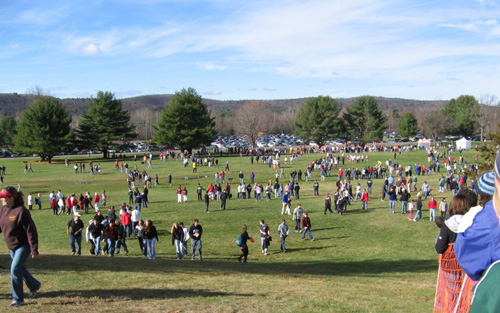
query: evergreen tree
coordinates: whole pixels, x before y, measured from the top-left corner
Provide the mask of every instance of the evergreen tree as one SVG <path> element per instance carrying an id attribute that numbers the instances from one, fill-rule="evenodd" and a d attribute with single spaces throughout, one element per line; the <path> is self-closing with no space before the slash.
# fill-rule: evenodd
<path id="1" fill-rule="evenodd" d="M 365 143 L 382 139 L 386 124 L 386 118 L 378 107 L 377 103 L 374 97 L 368 96 L 364 96 L 356 99 L 352 107 L 350 107 L 344 115 L 345 122 L 350 135 L 355 139 L 357 138 Z"/>
<path id="2" fill-rule="evenodd" d="M 17 133 L 14 138 L 15 150 L 22 153 L 31 154 L 38 154 L 43 161 L 47 160 L 51 164 L 52 157 L 71 148 L 70 144 L 73 139 L 73 132 L 70 127 L 72 120 L 70 115 L 56 98 L 44 96 L 39 98 L 22 113 L 16 127 Z"/>
<path id="3" fill-rule="evenodd" d="M 214 119 L 210 114 L 206 105 L 202 103 L 202 99 L 192 87 L 175 93 L 170 102 L 163 111 L 154 135 L 154 139 L 158 144 L 176 146 L 185 151 L 191 152 L 192 149 L 197 148 L 201 146 L 210 144 L 215 134 L 214 125 L 215 127 Z"/>
<path id="4" fill-rule="evenodd" d="M 479 127 L 477 116 L 481 109 L 477 100 L 473 96 L 467 95 L 463 95 L 455 99 L 450 100 L 444 109 L 444 113 L 452 119 L 452 123 L 447 124 L 447 131 L 450 135 L 465 136 L 472 136 Z"/>
<path id="5" fill-rule="evenodd" d="M 7 116 L 0 120 L 0 146 L 4 146 L 11 147 L 14 145 L 14 139 L 16 132 L 16 122 L 13 116 Z"/>
<path id="6" fill-rule="evenodd" d="M 418 126 L 418 122 L 414 115 L 412 113 L 408 112 L 404 114 L 403 114 L 398 123 L 397 129 L 400 136 L 407 137 L 414 137 L 417 133 L 419 130 Z"/>
<path id="7" fill-rule="evenodd" d="M 81 144 L 88 148 L 98 147 L 103 153 L 103 157 L 107 159 L 109 146 L 115 141 L 119 141 L 128 140 L 136 137 L 133 126 L 130 126 L 130 116 L 128 112 L 122 108 L 122 104 L 120 100 L 115 99 L 114 94 L 107 92 L 99 91 L 96 98 L 92 98 L 92 102 L 86 114 L 83 115 L 76 132 Z"/>
<path id="8" fill-rule="evenodd" d="M 315 141 L 319 146 L 323 146 L 328 139 L 342 136 L 343 126 L 342 120 L 339 116 L 342 107 L 338 102 L 338 101 L 328 96 L 320 96 L 318 97 L 310 98 L 302 105 L 298 113 L 297 117 L 293 123 L 293 129 L 295 134 L 302 136 L 305 140 Z"/>

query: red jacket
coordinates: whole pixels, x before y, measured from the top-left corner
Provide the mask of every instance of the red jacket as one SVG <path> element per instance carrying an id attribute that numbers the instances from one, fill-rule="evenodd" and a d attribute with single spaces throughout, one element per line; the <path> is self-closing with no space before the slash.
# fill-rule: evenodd
<path id="1" fill-rule="evenodd" d="M 365 189 L 365 192 L 364 190 L 361 197 L 361 201 L 368 201 L 369 199 L 368 193 Z"/>
<path id="2" fill-rule="evenodd" d="M 131 221 L 131 214 L 127 212 L 123 212 L 121 216 L 121 224 L 125 226 L 126 225 L 130 225 Z"/>
<path id="3" fill-rule="evenodd" d="M 428 202 L 428 209 L 436 209 L 437 207 L 437 202 L 434 200 L 435 201 L 431 200 L 429 201 Z"/>

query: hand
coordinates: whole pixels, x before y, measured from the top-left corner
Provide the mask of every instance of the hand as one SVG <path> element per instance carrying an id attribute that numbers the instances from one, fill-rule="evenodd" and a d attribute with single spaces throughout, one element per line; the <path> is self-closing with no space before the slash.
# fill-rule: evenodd
<path id="1" fill-rule="evenodd" d="M 37 250 L 36 252 L 32 252 L 31 254 L 31 258 L 33 259 L 37 257 L 39 254 Z"/>

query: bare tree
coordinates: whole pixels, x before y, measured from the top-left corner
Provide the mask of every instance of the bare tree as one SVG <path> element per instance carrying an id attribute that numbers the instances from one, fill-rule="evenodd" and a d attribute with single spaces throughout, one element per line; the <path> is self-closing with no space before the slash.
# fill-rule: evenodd
<path id="1" fill-rule="evenodd" d="M 491 112 L 490 107 L 498 107 L 499 102 L 496 96 L 494 95 L 485 94 L 480 96 L 479 102 L 481 110 L 476 113 L 475 118 L 477 119 L 479 126 L 481 141 L 483 141 L 485 130 L 490 124 L 490 128 L 494 128 L 497 123 L 496 114 L 498 110 L 494 110 L 493 114 L 488 114 Z M 490 130 L 491 134 L 495 132 Z M 492 121 L 492 115 L 494 116 Z M 493 127 L 491 127 L 491 124 L 493 124 Z"/>
<path id="2" fill-rule="evenodd" d="M 267 132 L 269 124 L 266 122 L 270 116 L 270 112 L 264 104 L 258 101 L 249 101 L 240 107 L 235 113 L 234 124 L 233 123 L 234 129 L 236 134 L 246 136 L 251 142 L 255 148 L 255 143 L 259 133 L 262 132 Z"/>
<path id="3" fill-rule="evenodd" d="M 131 123 L 135 126 L 137 135 L 138 133 L 138 138 L 143 139 L 151 139 L 153 135 L 153 127 L 157 122 L 159 118 L 159 112 L 155 112 L 151 109 L 146 107 L 141 108 L 136 110 L 131 111 Z"/>
<path id="4" fill-rule="evenodd" d="M 446 116 L 443 110 L 438 110 L 434 111 L 430 111 L 425 114 L 423 120 L 422 124 L 422 128 L 423 132 L 426 137 L 430 137 L 435 140 L 440 136 L 444 135 L 446 130 L 446 126 L 448 125 L 450 118 Z"/>

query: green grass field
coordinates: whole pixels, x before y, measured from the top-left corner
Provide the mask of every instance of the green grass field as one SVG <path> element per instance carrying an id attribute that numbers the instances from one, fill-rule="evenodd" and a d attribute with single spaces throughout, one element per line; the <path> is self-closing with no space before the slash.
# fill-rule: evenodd
<path id="1" fill-rule="evenodd" d="M 368 212 L 363 212 L 359 201 L 353 203 L 347 215 L 323 214 L 324 195 L 334 189 L 337 173 L 320 184 L 320 197 L 312 197 L 312 181 L 301 183 L 301 204 L 310 214 L 315 241 L 301 241 L 299 234 L 294 232 L 291 217 L 286 217 L 292 231 L 287 241 L 287 253 L 280 253 L 277 231 L 281 218 L 281 200 L 261 201 L 235 199 L 239 169 L 245 173 L 245 181 L 249 181 L 249 173 L 254 170 L 257 181 L 264 184 L 274 177 L 274 170 L 262 164 L 251 165 L 247 157 L 218 158 L 221 171 L 227 159 L 230 163 L 233 199 L 228 201 L 226 212 L 218 210 L 218 202 L 212 202 L 210 215 L 205 213 L 204 203 L 197 200 L 195 190 L 198 183 L 206 187 L 213 179 L 215 167 L 198 167 L 198 174 L 171 159 L 162 164 L 157 158 L 148 173 L 160 175 L 160 185 L 150 188 L 150 206 L 142 210 L 142 219 L 153 219 L 161 238 L 157 246 L 158 259 L 150 260 L 142 257 L 136 239 L 128 239 L 130 254 L 111 257 L 88 255 L 88 244 L 84 244 L 82 256 L 71 256 L 66 230 L 67 215 L 53 216 L 49 209 L 48 194 L 61 188 L 65 195 L 107 191 L 109 205 L 127 201 L 126 175 L 115 169 L 112 161 L 93 159 L 102 165 L 102 175 L 74 174 L 72 167 L 65 167 L 63 159 L 56 159 L 53 164 L 40 163 L 35 159 L 1 159 L 0 164 L 8 167 L 4 186 L 21 184 L 24 193 L 43 193 L 43 210 L 31 211 L 39 231 L 40 257 L 28 261 L 27 266 L 43 285 L 38 297 L 27 301 L 28 305 L 11 311 L 34 312 L 58 312 L 77 311 L 100 312 L 377 312 L 432 312 L 437 267 L 437 255 L 434 250 L 434 243 L 438 230 L 428 219 L 428 211 L 424 209 L 424 222 L 411 222 L 401 213 L 401 203 L 397 203 L 397 214 L 389 214 L 389 202 L 380 200 L 382 180 L 375 180 Z M 203 244 L 204 261 L 176 260 L 169 231 L 173 221 L 183 221 L 189 226 L 194 218 L 199 218 L 204 229 Z M 250 235 L 257 239 L 250 247 L 249 264 L 239 263 L 236 258 L 240 251 L 235 242 L 243 223 L 248 225 Z M 261 253 L 258 241 L 259 219 L 266 219 L 274 236 L 268 257 Z M 10 311 L 10 276 L 7 269 L 0 272 L 0 311 Z M 404 164 L 428 164 L 424 150 L 399 154 L 397 159 Z M 324 155 L 306 154 L 291 165 L 285 166 L 286 178 L 292 169 L 305 169 L 309 162 Z M 178 204 L 175 198 L 178 184 L 189 187 L 189 202 Z M 393 157 L 391 153 L 370 153 L 370 165 Z M 0 253 L 0 264 L 10 265 L 7 248 L 3 244 Z M 437 195 L 437 173 L 426 178 Z M 24 161 L 32 162 L 34 173 L 24 173 Z M 166 184 L 169 172 L 173 177 L 172 187 Z M 93 213 L 81 216 L 86 225 Z M 88 162 L 88 156 L 70 160 Z M 467 152 L 466 156 L 471 159 L 475 152 Z M 346 163 L 345 167 L 364 166 Z M 319 172 L 313 172 L 313 178 L 319 178 Z M 425 178 L 419 177 L 419 187 Z M 298 202 L 293 199 L 292 210 Z M 145 165 L 138 163 L 139 170 Z M 450 199 L 451 192 L 444 194 Z"/>

